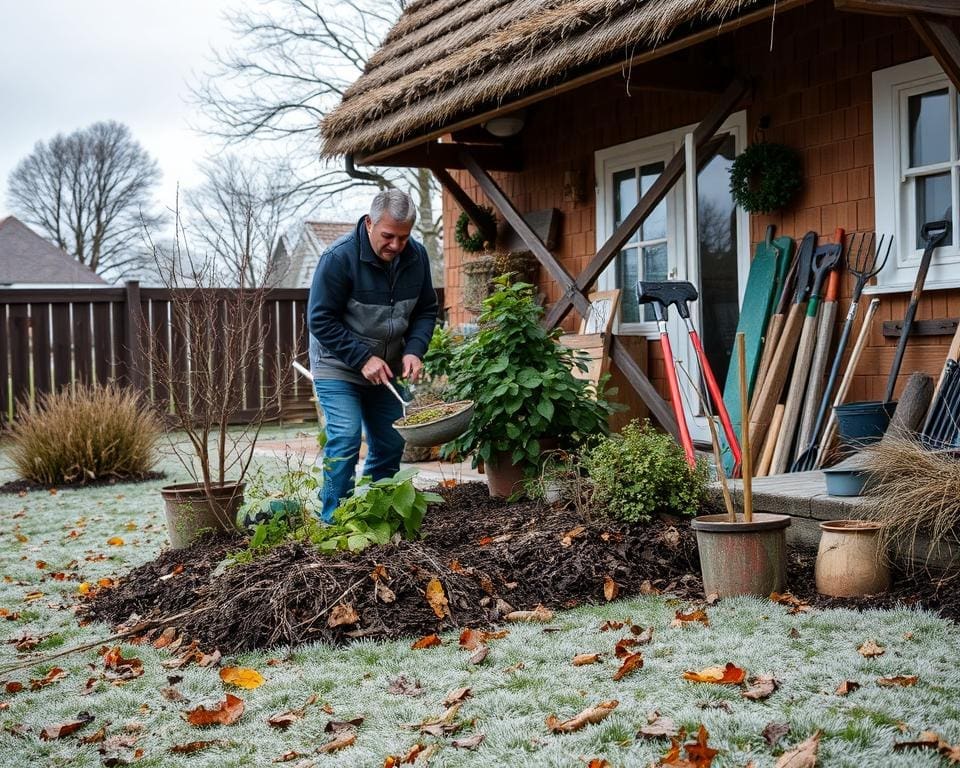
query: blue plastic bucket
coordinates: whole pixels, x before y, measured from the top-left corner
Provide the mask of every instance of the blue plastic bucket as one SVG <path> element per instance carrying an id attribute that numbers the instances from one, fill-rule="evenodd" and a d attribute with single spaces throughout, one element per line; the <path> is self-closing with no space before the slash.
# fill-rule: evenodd
<path id="1" fill-rule="evenodd" d="M 863 402 L 845 403 L 834 408 L 837 419 L 839 435 L 843 444 L 853 448 L 878 441 L 884 434 L 897 405 L 897 401 L 869 401 Z"/>

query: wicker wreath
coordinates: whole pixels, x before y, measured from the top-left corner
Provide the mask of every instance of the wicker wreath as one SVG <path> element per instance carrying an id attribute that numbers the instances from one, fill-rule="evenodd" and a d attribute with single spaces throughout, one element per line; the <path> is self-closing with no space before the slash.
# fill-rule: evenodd
<path id="1" fill-rule="evenodd" d="M 479 225 L 471 235 L 469 231 L 471 221 L 466 212 L 461 213 L 457 220 L 455 230 L 455 238 L 457 243 L 465 253 L 478 253 L 484 250 L 496 229 L 496 221 L 492 207 L 479 207 L 478 211 Z"/>
<path id="2" fill-rule="evenodd" d="M 762 142 L 751 145 L 733 161 L 730 176 L 730 189 L 735 202 L 750 213 L 765 213 L 781 209 L 789 203 L 802 186 L 802 173 L 798 154 L 790 147 L 780 144 Z"/>

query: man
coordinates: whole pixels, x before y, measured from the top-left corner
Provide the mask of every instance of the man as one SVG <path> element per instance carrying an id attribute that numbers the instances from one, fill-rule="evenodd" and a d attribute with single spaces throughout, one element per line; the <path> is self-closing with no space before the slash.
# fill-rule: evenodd
<path id="1" fill-rule="evenodd" d="M 354 231 L 333 243 L 321 257 L 314 276 L 308 300 L 308 324 L 311 335 L 311 367 L 317 396 L 326 420 L 327 441 L 324 454 L 324 483 L 322 491 L 322 520 L 329 523 L 339 502 L 353 491 L 362 430 L 367 434 L 368 453 L 363 474 L 379 481 L 398 472 L 404 442 L 391 423 L 402 416 L 402 407 L 384 384 L 397 377 L 417 381 L 436 320 L 438 309 L 427 253 L 422 245 L 409 237 L 417 214 L 412 198 L 397 190 L 386 190 L 374 196 L 369 214 L 360 219 Z"/>

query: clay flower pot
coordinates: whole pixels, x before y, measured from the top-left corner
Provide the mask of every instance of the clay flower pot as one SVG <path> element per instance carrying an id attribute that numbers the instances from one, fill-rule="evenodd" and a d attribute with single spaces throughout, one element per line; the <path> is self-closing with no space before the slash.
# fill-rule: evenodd
<path id="1" fill-rule="evenodd" d="M 890 572 L 879 543 L 880 523 L 861 520 L 838 520 L 820 523 L 821 537 L 815 567 L 816 590 L 823 595 L 847 597 L 885 592 L 890 587 Z"/>
<path id="2" fill-rule="evenodd" d="M 700 515 L 690 523 L 696 533 L 705 594 L 716 594 L 722 597 L 745 595 L 767 597 L 773 592 L 784 592 L 786 582 L 786 529 L 790 524 L 790 516 L 754 512 L 751 522 L 745 522 L 739 515 L 736 522 L 730 522 L 727 514 Z"/>

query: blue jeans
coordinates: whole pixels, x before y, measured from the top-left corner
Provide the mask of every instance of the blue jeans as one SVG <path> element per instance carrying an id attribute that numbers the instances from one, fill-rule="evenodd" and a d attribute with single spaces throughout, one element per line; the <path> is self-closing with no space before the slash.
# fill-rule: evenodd
<path id="1" fill-rule="evenodd" d="M 405 442 L 391 424 L 403 415 L 401 405 L 384 386 L 356 384 L 348 381 L 314 379 L 314 387 L 326 421 L 327 442 L 324 451 L 323 485 L 321 493 L 323 522 L 332 522 L 334 511 L 342 499 L 350 495 L 354 488 L 356 467 L 361 443 L 361 431 L 366 433 L 368 450 L 363 475 L 372 477 L 374 481 L 390 477 L 398 471 Z"/>

